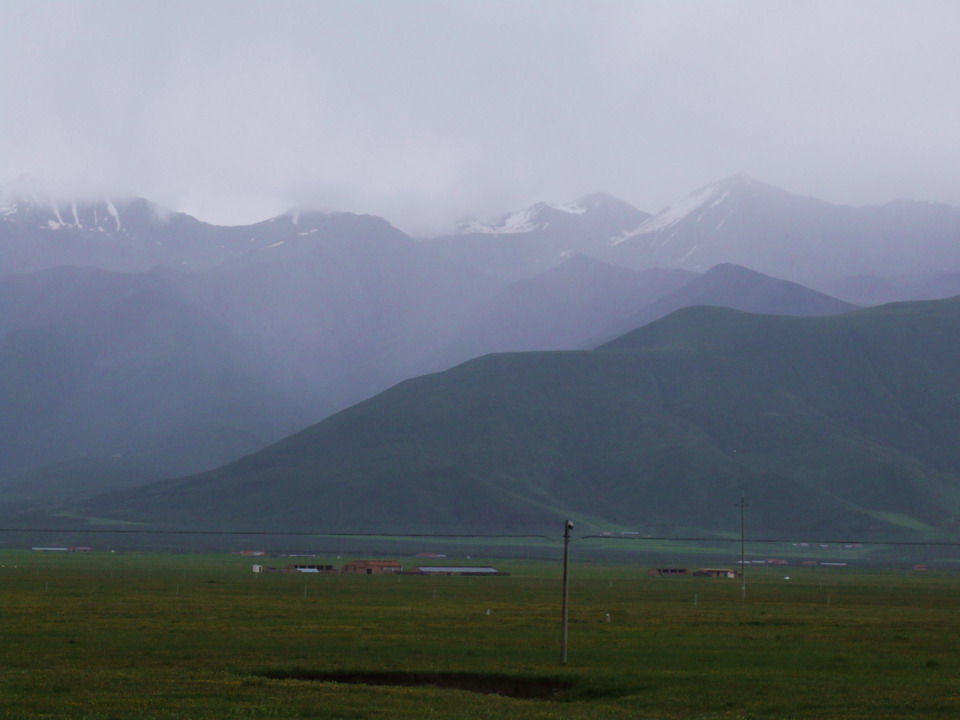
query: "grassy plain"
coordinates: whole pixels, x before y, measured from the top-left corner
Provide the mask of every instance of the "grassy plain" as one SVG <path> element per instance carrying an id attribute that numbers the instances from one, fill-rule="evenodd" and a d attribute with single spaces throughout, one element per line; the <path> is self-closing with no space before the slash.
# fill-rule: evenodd
<path id="1" fill-rule="evenodd" d="M 511 575 L 485 578 L 253 575 L 250 560 L 224 555 L 72 554 L 1 551 L 0 562 L 0 718 L 144 719 L 227 718 L 468 718 L 667 718 L 939 718 L 960 716 L 960 577 L 954 574 L 865 571 L 851 568 L 767 568 L 751 573 L 745 600 L 737 580 L 648 577 L 640 567 L 579 563 L 572 566 L 569 664 L 559 666 L 559 564 L 519 560 L 492 562 Z M 523 699 L 429 686 L 362 685 L 304 679 L 337 672 L 476 677 L 487 675 L 566 682 L 569 688 L 551 699 Z"/>

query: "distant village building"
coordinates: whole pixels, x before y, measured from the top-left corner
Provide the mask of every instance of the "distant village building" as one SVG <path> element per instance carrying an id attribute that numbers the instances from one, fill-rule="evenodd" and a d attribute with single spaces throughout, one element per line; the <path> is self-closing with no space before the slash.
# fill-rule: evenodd
<path id="1" fill-rule="evenodd" d="M 402 567 L 401 563 L 397 561 L 381 560 L 356 560 L 345 564 L 340 572 L 343 574 L 362 574 L 367 575 L 398 574 L 402 572 Z"/>
<path id="2" fill-rule="evenodd" d="M 500 572 L 496 568 L 488 566 L 417 566 L 408 574 L 443 576 L 485 576 L 506 575 L 507 573 Z"/>
<path id="3" fill-rule="evenodd" d="M 334 565 L 306 564 L 292 564 L 285 567 L 285 572 L 292 573 L 336 573 L 337 569 Z"/>
<path id="4" fill-rule="evenodd" d="M 687 568 L 666 567 L 664 568 L 652 568 L 646 573 L 651 576 L 680 576 L 690 574 Z"/>
<path id="5" fill-rule="evenodd" d="M 235 551 L 231 554 L 246 557 L 259 557 L 266 556 L 267 552 L 264 550 L 242 550 L 238 551 Z"/>
<path id="6" fill-rule="evenodd" d="M 729 569 L 702 568 L 693 572 L 693 576 L 704 577 L 731 578 L 736 578 L 738 574 L 737 570 Z"/>

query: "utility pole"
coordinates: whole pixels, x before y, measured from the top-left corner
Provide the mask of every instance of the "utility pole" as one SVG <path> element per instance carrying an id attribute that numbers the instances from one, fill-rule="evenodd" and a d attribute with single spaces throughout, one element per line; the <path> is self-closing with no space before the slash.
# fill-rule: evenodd
<path id="1" fill-rule="evenodd" d="M 739 505 L 740 511 L 740 558 L 741 580 L 741 587 L 742 599 L 745 599 L 746 593 L 745 555 L 745 496 L 742 494 Z"/>
<path id="2" fill-rule="evenodd" d="M 569 559 L 569 551 L 570 533 L 574 525 L 571 520 L 567 520 L 564 525 L 564 539 L 562 592 L 562 617 L 561 650 L 560 665 L 567 665 L 568 629 L 569 603 L 569 571 L 568 567 Z"/>

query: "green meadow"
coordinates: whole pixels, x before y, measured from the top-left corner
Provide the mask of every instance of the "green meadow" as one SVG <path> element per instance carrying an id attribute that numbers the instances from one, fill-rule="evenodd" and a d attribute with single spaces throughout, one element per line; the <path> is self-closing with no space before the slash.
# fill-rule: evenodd
<path id="1" fill-rule="evenodd" d="M 112 718 L 264 718 L 393 719 L 414 718 L 665 718 L 941 718 L 960 717 L 960 577 L 954 573 L 784 567 L 750 570 L 745 598 L 738 580 L 687 577 L 651 578 L 641 566 L 576 562 L 571 567 L 569 663 L 560 666 L 560 562 L 444 559 L 444 563 L 493 564 L 510 575 L 484 578 L 253 574 L 251 564 L 284 565 L 285 558 L 247 559 L 224 554 L 54 553 L 0 551 L 0 718 Z M 332 557 L 301 561 L 341 563 Z"/>

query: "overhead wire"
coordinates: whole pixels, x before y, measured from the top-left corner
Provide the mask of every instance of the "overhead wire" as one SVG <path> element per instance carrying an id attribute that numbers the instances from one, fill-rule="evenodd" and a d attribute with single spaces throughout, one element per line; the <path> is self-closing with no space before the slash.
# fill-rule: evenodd
<path id="1" fill-rule="evenodd" d="M 544 534 L 448 533 L 373 533 L 306 531 L 254 530 L 153 529 L 141 528 L 60 528 L 50 527 L 22 528 L 0 527 L 0 533 L 54 533 L 77 534 L 153 535 L 242 536 L 270 537 L 275 536 L 297 537 L 402 538 L 487 539 L 514 540 L 525 540 L 534 539 L 562 543 L 562 536 L 551 536 Z M 748 544 L 787 544 L 811 546 L 822 545 L 843 545 L 960 547 L 960 541 L 916 541 L 876 539 L 872 540 L 842 538 L 838 539 L 812 539 L 799 542 L 795 539 L 775 538 L 747 538 Z M 693 536 L 658 536 L 626 534 L 600 534 L 584 534 L 570 539 L 575 541 L 593 539 L 616 541 L 696 542 L 701 543 L 739 543 L 740 538 Z"/>

